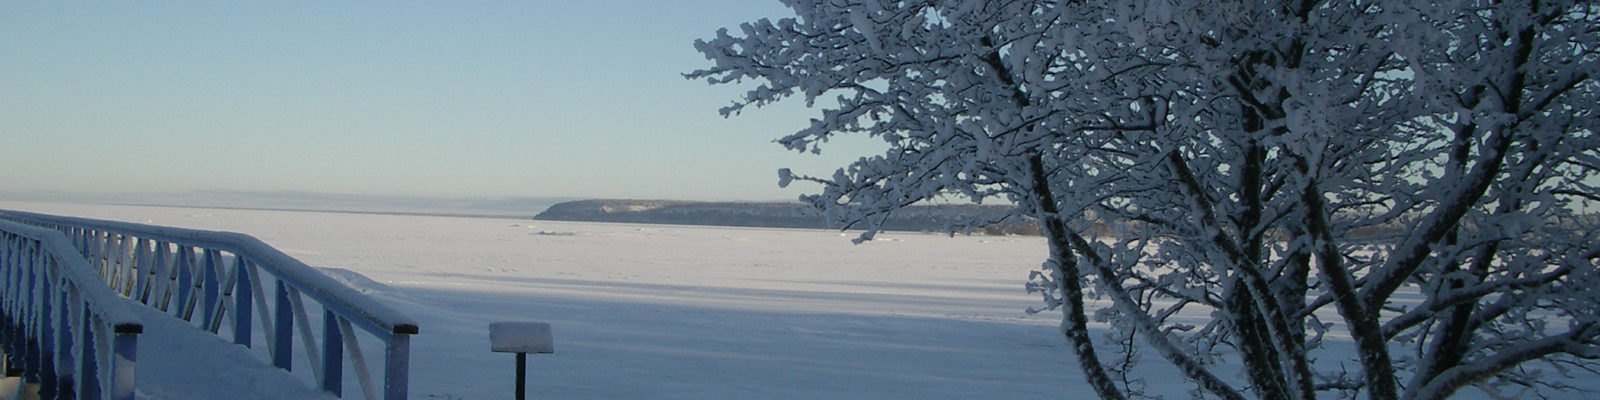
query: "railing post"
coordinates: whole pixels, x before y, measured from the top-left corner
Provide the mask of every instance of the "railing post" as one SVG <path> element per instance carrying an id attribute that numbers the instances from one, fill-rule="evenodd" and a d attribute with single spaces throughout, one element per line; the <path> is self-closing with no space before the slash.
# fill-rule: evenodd
<path id="1" fill-rule="evenodd" d="M 113 330 L 113 339 L 112 346 L 114 351 L 111 368 L 111 399 L 116 400 L 134 400 L 135 388 L 135 369 L 137 357 L 136 335 L 140 333 L 140 329 L 127 329 L 116 326 Z"/>
<path id="2" fill-rule="evenodd" d="M 117 234 L 113 232 L 105 232 L 101 235 L 96 237 L 96 241 L 92 249 L 92 255 L 89 260 L 89 264 L 97 275 L 105 269 L 110 259 L 111 247 L 116 240 Z"/>
<path id="3" fill-rule="evenodd" d="M 67 396 L 74 392 L 73 379 L 76 373 L 69 361 L 75 356 L 73 343 L 77 339 L 72 335 L 75 330 L 73 322 L 79 320 L 73 316 L 86 314 L 80 311 L 86 308 L 86 304 L 80 305 L 81 299 L 76 292 L 67 287 L 65 282 L 61 282 L 62 290 L 58 290 L 60 296 L 54 296 L 60 300 L 57 310 L 55 342 L 56 351 L 52 361 L 55 365 L 53 371 L 55 383 L 43 387 L 51 387 L 51 391 L 60 396 Z M 43 389 L 40 394 L 45 394 Z M 47 338 L 53 335 L 47 334 Z"/>
<path id="4" fill-rule="evenodd" d="M 82 316 L 81 355 L 79 359 L 80 372 L 77 378 L 80 382 L 80 399 L 101 399 L 100 392 L 101 388 L 99 383 L 97 348 L 96 335 L 101 329 L 94 323 L 93 312 L 86 302 L 82 308 Z"/>
<path id="5" fill-rule="evenodd" d="M 403 400 L 407 398 L 408 394 L 409 334 L 391 333 L 386 342 L 385 361 L 384 400 Z"/>
<path id="6" fill-rule="evenodd" d="M 20 376 L 22 372 L 22 346 L 20 340 L 22 336 L 20 325 L 15 322 L 18 315 L 17 298 L 20 291 L 20 278 L 18 274 L 20 260 L 16 257 L 19 238 L 12 234 L 6 233 L 4 237 L 4 245 L 0 259 L 4 264 L 0 268 L 0 275 L 3 275 L 3 283 L 4 295 L 0 302 L 4 307 L 4 313 L 0 313 L 4 328 L 5 376 L 10 377 Z"/>
<path id="7" fill-rule="evenodd" d="M 143 289 L 143 286 L 148 284 L 146 276 L 155 263 L 155 241 L 148 239 L 141 239 L 138 244 L 137 248 L 138 260 L 134 269 L 129 272 L 128 281 L 123 291 L 125 297 L 132 299 L 137 300 Z"/>
<path id="8" fill-rule="evenodd" d="M 319 377 L 322 389 L 337 396 L 342 396 L 342 379 L 343 339 L 340 332 L 339 317 L 331 311 L 325 310 L 323 318 L 322 369 L 323 376 Z"/>
<path id="9" fill-rule="evenodd" d="M 69 306 L 64 299 L 59 308 L 53 304 L 59 296 L 54 295 L 53 284 L 49 276 L 47 264 L 41 256 L 35 259 L 37 263 L 32 268 L 32 277 L 38 289 L 35 296 L 37 315 L 37 336 L 34 343 L 37 348 L 34 352 L 37 380 L 40 385 L 40 395 L 44 398 L 53 398 L 60 393 L 60 381 L 62 369 L 71 367 L 59 366 L 55 362 L 61 354 L 70 354 L 70 349 L 58 346 L 57 342 L 70 342 L 70 323 Z"/>
<path id="10" fill-rule="evenodd" d="M 203 326 L 208 328 L 213 326 L 216 311 L 214 307 L 218 304 L 217 300 L 220 295 L 220 280 L 218 276 L 218 266 L 221 256 L 220 251 L 208 249 L 203 252 L 204 259 L 202 273 L 202 292 L 201 297 Z"/>
<path id="11" fill-rule="evenodd" d="M 79 242 L 78 248 L 80 251 L 82 256 L 88 259 L 90 256 L 90 246 L 91 242 L 90 235 L 94 234 L 94 232 L 87 228 L 82 228 L 76 236 L 76 238 Z"/>
<path id="12" fill-rule="evenodd" d="M 251 321 L 253 315 L 252 304 L 254 294 L 252 289 L 254 285 L 251 280 L 251 276 L 247 269 L 247 261 L 241 256 L 235 255 L 236 283 L 234 290 L 234 308 L 233 343 L 249 348 L 252 340 Z"/>
<path id="13" fill-rule="evenodd" d="M 21 366 L 21 359 L 18 353 L 19 346 L 17 344 L 18 339 L 21 335 L 19 331 L 11 321 L 9 308 L 4 316 L 3 321 L 0 321 L 0 328 L 4 334 L 3 339 L 4 364 L 3 371 L 4 376 L 9 378 L 21 376 L 22 372 Z"/>
<path id="14" fill-rule="evenodd" d="M 23 312 L 21 301 L 23 290 L 21 249 L 23 245 L 21 236 L 8 232 L 0 233 L 4 237 L 3 260 L 4 264 L 2 269 L 4 280 L 4 295 L 0 302 L 4 307 L 3 319 L 4 327 L 5 377 L 21 377 L 25 375 L 26 357 L 25 325 L 21 323 Z"/>
<path id="15" fill-rule="evenodd" d="M 283 279 L 278 279 L 276 283 L 274 313 L 274 346 L 270 349 L 272 353 L 273 365 L 286 371 L 290 371 L 292 366 L 293 318 L 288 289 Z"/>
<path id="16" fill-rule="evenodd" d="M 184 245 L 178 245 L 178 254 L 175 258 L 174 268 L 177 268 L 177 309 L 175 314 L 180 318 L 186 321 L 190 321 L 192 309 L 188 306 L 192 303 L 194 294 L 193 285 L 195 281 L 193 272 L 194 260 L 194 248 Z"/>
<path id="17" fill-rule="evenodd" d="M 85 257 L 89 262 L 89 265 L 97 270 L 102 270 L 104 264 L 105 246 L 111 241 L 115 234 L 111 232 L 99 232 L 97 231 L 89 243 L 89 247 L 84 251 Z"/>
<path id="18" fill-rule="evenodd" d="M 24 293 L 19 308 L 19 312 L 22 316 L 19 323 L 24 337 L 24 365 L 25 371 L 24 382 L 38 385 L 41 381 L 41 371 L 39 347 L 39 339 L 40 324 L 48 322 L 39 318 L 38 301 L 35 296 L 39 291 L 38 273 L 39 263 L 36 257 L 36 242 L 30 240 L 25 244 L 21 255 L 24 265 L 22 265 L 21 278 Z"/>
<path id="19" fill-rule="evenodd" d="M 160 282 L 157 275 L 168 266 L 168 244 L 163 241 L 154 241 L 152 248 L 152 256 L 153 262 L 150 269 L 143 273 L 139 274 L 139 297 L 137 301 L 148 306 L 150 305 L 150 297 L 156 285 Z"/>
<path id="20" fill-rule="evenodd" d="M 117 269 L 115 277 L 108 277 L 108 282 L 114 281 L 116 284 L 110 287 L 115 291 L 120 292 L 118 289 L 127 284 L 123 279 L 127 271 L 131 271 L 136 263 L 137 255 L 136 248 L 139 246 L 140 238 L 133 236 L 125 236 L 123 241 L 119 249 L 119 257 L 122 261 L 121 266 Z"/>
<path id="21" fill-rule="evenodd" d="M 102 270 L 100 276 L 106 286 L 115 292 L 116 289 L 116 278 L 120 273 L 121 270 L 127 266 L 129 246 L 128 241 L 132 240 L 131 236 L 121 235 L 115 243 L 113 255 L 107 264 L 107 267 Z"/>

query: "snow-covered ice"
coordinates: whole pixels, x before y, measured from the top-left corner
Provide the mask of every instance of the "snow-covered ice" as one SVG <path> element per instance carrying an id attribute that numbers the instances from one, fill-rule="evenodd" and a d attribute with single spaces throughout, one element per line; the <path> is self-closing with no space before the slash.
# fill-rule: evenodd
<path id="1" fill-rule="evenodd" d="M 852 246 L 853 235 L 829 231 L 550 222 L 533 220 L 0 202 L 0 208 L 250 234 L 364 292 L 419 320 L 422 332 L 412 340 L 412 399 L 475 399 L 509 397 L 513 385 L 513 355 L 489 352 L 488 324 L 501 321 L 538 321 L 552 323 L 558 353 L 529 357 L 531 398 L 769 398 L 1063 398 L 1083 384 L 1055 327 L 1059 318 L 1023 312 L 1036 300 L 1022 289 L 1027 273 L 1045 257 L 1044 243 L 1035 237 L 950 237 L 932 234 L 884 234 L 876 241 Z"/>
<path id="2" fill-rule="evenodd" d="M 550 322 L 558 353 L 529 356 L 529 393 L 532 398 L 573 399 L 649 398 L 654 399 L 851 399 L 1080 398 L 1091 393 L 1058 330 L 1059 313 L 1025 314 L 1039 300 L 1023 290 L 1028 273 L 1047 256 L 1042 238 L 885 233 L 873 241 L 852 246 L 854 235 L 830 231 L 586 223 L 483 218 L 0 202 L 0 208 L 249 234 L 313 266 L 337 280 L 418 320 L 422 332 L 411 341 L 411 399 L 507 399 L 513 387 L 514 355 L 490 352 L 489 323 L 508 321 Z M 1151 359 L 1138 372 L 1151 393 L 1187 399 L 1190 386 L 1165 364 Z M 1348 337 L 1331 331 L 1327 343 L 1334 355 L 1350 348 Z M 1457 398 L 1486 398 L 1482 392 L 1468 389 Z M 309 369 L 299 365 L 294 372 L 308 383 Z M 158 350 L 141 346 L 141 360 Z M 350 398 L 360 389 L 346 384 Z M 1349 362 L 1334 357 L 1318 363 Z"/>

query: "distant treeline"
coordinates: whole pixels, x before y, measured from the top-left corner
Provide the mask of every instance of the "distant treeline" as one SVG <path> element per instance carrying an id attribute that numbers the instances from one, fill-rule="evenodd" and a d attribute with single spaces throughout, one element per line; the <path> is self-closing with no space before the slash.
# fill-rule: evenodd
<path id="1" fill-rule="evenodd" d="M 580 200 L 555 204 L 536 216 L 540 220 L 725 226 L 742 227 L 837 229 L 841 227 L 830 226 L 819 210 L 800 203 L 758 202 L 707 202 L 652 200 Z M 947 232 L 998 235 L 1039 235 L 1039 228 L 1031 218 L 1004 218 L 1012 209 L 1008 206 L 962 205 L 911 206 L 893 212 L 883 224 L 883 229 L 892 231 Z M 1000 221 L 982 226 L 969 226 L 973 221 Z"/>
<path id="2" fill-rule="evenodd" d="M 545 220 L 750 227 L 835 229 L 819 211 L 805 204 L 773 202 L 705 202 L 658 200 L 579 200 L 554 204 L 534 218 Z M 1009 206 L 977 205 L 930 205 L 909 207 L 894 211 L 883 224 L 883 229 L 891 231 L 935 232 L 952 232 L 960 234 L 1008 235 L 1040 235 L 1040 228 L 1033 218 L 1025 216 L 1007 216 L 1014 210 Z M 1386 240 L 1407 230 L 1421 215 L 1409 215 L 1378 221 L 1376 215 L 1343 215 L 1335 216 L 1336 223 L 1350 228 L 1350 238 L 1366 240 Z M 1570 221 L 1562 221 L 1555 225 L 1565 229 L 1576 229 L 1600 224 L 1600 215 L 1584 215 Z M 1084 233 L 1091 236 L 1112 236 L 1116 230 L 1102 222 L 1094 222 Z M 992 223 L 974 225 L 975 221 L 1000 221 Z M 1468 222 L 1467 231 L 1480 229 Z M 1122 226 L 1127 230 L 1138 230 L 1136 226 Z M 1285 239 L 1281 234 L 1271 233 L 1272 237 Z"/>

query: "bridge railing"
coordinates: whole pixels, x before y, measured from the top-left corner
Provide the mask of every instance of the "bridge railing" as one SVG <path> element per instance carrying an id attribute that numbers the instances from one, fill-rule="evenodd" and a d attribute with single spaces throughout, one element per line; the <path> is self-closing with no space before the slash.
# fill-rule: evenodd
<path id="1" fill-rule="evenodd" d="M 346 358 L 350 360 L 354 375 L 367 399 L 402 399 L 407 398 L 410 336 L 418 333 L 418 325 L 410 318 L 358 292 L 253 237 L 239 233 L 208 231 L 0 210 L 0 218 L 62 231 L 111 291 L 192 323 L 195 327 L 230 338 L 244 347 L 265 344 L 267 362 L 283 370 L 293 370 L 296 347 L 303 350 L 316 387 L 342 398 Z M 375 382 L 371 366 L 359 343 L 358 332 L 365 332 L 383 345 L 381 387 Z"/>
<path id="2" fill-rule="evenodd" d="M 38 384 L 40 398 L 133 399 L 137 338 L 144 328 L 129 300 L 119 296 L 102 283 L 91 267 L 62 233 L 45 228 L 0 221 L 0 312 L 8 374 L 21 373 L 28 384 Z"/>

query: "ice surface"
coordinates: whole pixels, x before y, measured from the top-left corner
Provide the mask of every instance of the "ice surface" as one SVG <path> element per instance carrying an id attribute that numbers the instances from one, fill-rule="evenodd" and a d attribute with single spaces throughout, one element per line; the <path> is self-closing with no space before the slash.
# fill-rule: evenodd
<path id="1" fill-rule="evenodd" d="M 660 399 L 972 398 L 1053 399 L 1078 388 L 1083 381 L 1055 327 L 1058 316 L 1024 314 L 1037 300 L 1021 289 L 1028 273 L 1047 253 L 1042 241 L 1034 237 L 949 237 L 938 234 L 882 234 L 879 241 L 852 246 L 853 234 L 822 230 L 756 229 L 554 222 L 529 220 L 0 202 L 4 209 L 246 233 L 316 268 L 337 268 L 335 279 L 418 320 L 422 332 L 411 340 L 412 399 L 504 399 L 512 390 L 514 370 L 501 354 L 488 351 L 488 323 L 506 321 L 542 321 L 561 333 L 554 344 L 561 352 L 529 361 L 529 395 L 534 398 L 593 399 L 643 398 Z M 304 379 L 311 370 L 297 366 L 294 373 Z"/>
<path id="2" fill-rule="evenodd" d="M 553 342 L 562 352 L 529 361 L 529 397 L 571 399 L 878 399 L 885 398 L 960 399 L 974 398 L 1059 399 L 1089 392 L 1059 329 L 1056 313 L 1025 314 L 1039 299 L 1023 290 L 1029 273 L 1045 258 L 1047 249 L 1041 238 L 888 233 L 861 245 L 849 244 L 854 235 L 830 231 L 555 222 L 530 220 L 0 202 L 1 208 L 249 234 L 331 275 L 334 279 L 419 321 L 422 333 L 411 340 L 411 399 L 504 399 L 512 390 L 514 370 L 504 357 L 485 348 L 490 322 L 541 321 L 562 332 Z M 1187 399 L 1190 386 L 1152 361 L 1144 376 L 1151 392 Z M 155 368 L 151 357 L 141 337 L 140 369 Z M 1329 335 L 1329 347 L 1349 348 L 1348 338 Z M 195 379 L 196 391 L 227 389 Z M 373 358 L 381 353 L 369 339 L 360 343 Z M 204 368 L 210 357 L 176 363 Z M 305 381 L 310 369 L 297 366 L 294 373 Z M 1318 363 L 1344 362 L 1330 357 Z"/>

